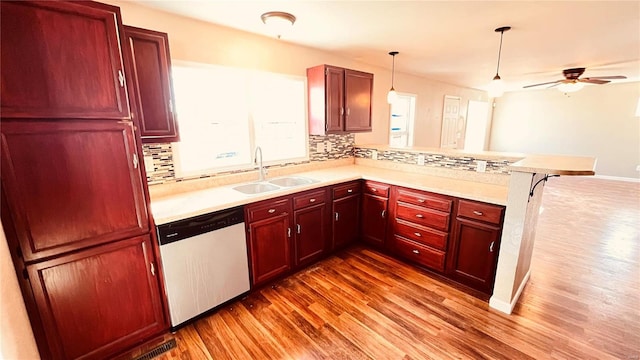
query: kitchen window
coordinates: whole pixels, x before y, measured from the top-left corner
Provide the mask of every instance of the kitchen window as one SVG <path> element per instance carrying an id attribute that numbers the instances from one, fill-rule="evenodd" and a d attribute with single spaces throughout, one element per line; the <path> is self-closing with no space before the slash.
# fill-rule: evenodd
<path id="1" fill-rule="evenodd" d="M 308 160 L 308 138 L 306 114 L 305 77 L 253 71 L 212 65 L 187 63 L 174 65 L 172 69 L 177 118 L 179 122 L 181 141 L 173 144 L 176 176 L 181 177 L 195 176 L 235 170 L 250 169 L 254 168 L 253 157 L 256 146 L 262 147 L 265 165 L 281 164 Z"/>

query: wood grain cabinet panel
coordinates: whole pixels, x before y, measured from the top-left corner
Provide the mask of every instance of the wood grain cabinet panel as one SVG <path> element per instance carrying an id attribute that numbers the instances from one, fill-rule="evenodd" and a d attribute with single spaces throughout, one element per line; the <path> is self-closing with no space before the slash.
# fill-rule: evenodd
<path id="1" fill-rule="evenodd" d="M 2 135 L 1 164 L 3 187 L 14 224 L 24 260 L 31 261 L 98 244 L 143 234 L 149 231 L 149 225 L 141 171 L 137 158 L 132 122 L 102 121 L 91 121 L 79 122 L 67 121 L 31 122 L 3 120 L 1 131 Z"/>
<path id="2" fill-rule="evenodd" d="M 1 1 L 0 5 L 1 63 L 1 110 L 3 118 L 45 118 L 106 119 L 130 119 L 130 114 L 122 56 L 120 50 L 120 13 L 118 7 L 92 2 L 14 1 Z"/>
<path id="3" fill-rule="evenodd" d="M 374 74 L 327 65 L 320 65 L 307 69 L 309 124 L 310 135 L 322 135 L 334 133 L 367 132 L 372 131 L 371 118 L 373 79 Z"/>
<path id="4" fill-rule="evenodd" d="M 122 349 L 135 344 L 140 339 L 158 332 L 164 327 L 163 311 L 159 296 L 158 274 L 151 247 L 149 235 L 145 235 L 101 246 L 27 266 L 38 310 L 47 334 L 46 340 L 53 357 L 58 359 L 107 358 Z"/>
<path id="5" fill-rule="evenodd" d="M 327 206 L 324 202 L 319 204 L 310 206 L 299 210 L 294 211 L 295 235 L 294 251 L 295 265 L 299 266 L 311 263 L 323 256 L 326 248 L 328 230 L 326 225 L 328 216 L 327 210 Z"/>
<path id="6" fill-rule="evenodd" d="M 333 212 L 332 231 L 332 249 L 335 250 L 346 246 L 358 240 L 359 236 L 360 212 L 360 196 L 358 194 L 344 197 L 333 200 L 332 208 Z"/>
<path id="7" fill-rule="evenodd" d="M 371 181 L 365 181 L 363 186 L 364 190 L 362 197 L 361 237 L 364 242 L 379 249 L 383 249 L 385 245 L 386 234 L 387 230 L 389 185 L 384 184 Z"/>
<path id="8" fill-rule="evenodd" d="M 129 53 L 129 74 L 131 78 L 131 94 L 133 106 L 134 118 L 140 129 L 141 138 L 143 143 L 175 142 L 179 140 L 178 128 L 174 112 L 173 91 L 170 72 L 171 62 L 169 49 L 168 34 L 129 26 L 124 27 L 126 43 L 125 48 Z"/>

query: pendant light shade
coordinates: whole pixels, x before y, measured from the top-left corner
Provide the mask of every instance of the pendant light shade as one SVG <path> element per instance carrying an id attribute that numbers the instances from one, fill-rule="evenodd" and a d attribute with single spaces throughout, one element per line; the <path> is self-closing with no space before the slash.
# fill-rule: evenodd
<path id="1" fill-rule="evenodd" d="M 393 60 L 392 61 L 392 80 L 391 87 L 388 93 L 387 98 L 388 103 L 391 104 L 395 102 L 397 98 L 397 94 L 394 88 L 394 84 L 395 64 L 395 56 L 400 52 L 394 51 L 388 53 L 391 55 Z"/>
<path id="2" fill-rule="evenodd" d="M 501 56 L 501 52 L 503 37 L 503 33 L 511 29 L 510 26 L 498 27 L 500 28 L 495 29 L 495 32 L 500 32 L 500 41 L 498 58 L 497 65 L 496 74 L 491 82 L 488 87 L 488 95 L 493 98 L 502 96 L 504 93 L 504 84 L 502 80 L 499 75 L 499 68 Z"/>

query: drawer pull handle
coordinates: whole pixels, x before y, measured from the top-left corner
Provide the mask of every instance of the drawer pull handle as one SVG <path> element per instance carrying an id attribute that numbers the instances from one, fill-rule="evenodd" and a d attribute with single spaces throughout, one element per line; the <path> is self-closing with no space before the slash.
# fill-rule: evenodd
<path id="1" fill-rule="evenodd" d="M 377 192 L 377 189 L 373 188 L 370 188 L 372 192 Z"/>
<path id="2" fill-rule="evenodd" d="M 273 209 L 270 209 L 269 208 L 268 213 L 272 214 L 277 210 Z"/>
<path id="3" fill-rule="evenodd" d="M 421 233 L 417 232 L 415 232 L 414 235 L 418 237 L 421 237 L 422 236 Z"/>
<path id="4" fill-rule="evenodd" d="M 381 217 L 384 218 L 385 218 L 386 212 L 386 210 L 382 210 Z"/>
<path id="5" fill-rule="evenodd" d="M 483 212 L 479 211 L 475 211 L 474 209 L 473 213 L 478 216 L 482 216 L 483 214 Z"/>
<path id="6" fill-rule="evenodd" d="M 310 200 L 309 198 L 309 202 L 313 203 L 314 202 L 317 200 L 315 198 L 311 198 Z"/>
<path id="7" fill-rule="evenodd" d="M 418 199 L 417 201 L 420 203 L 424 203 L 426 201 L 423 199 Z"/>
<path id="8" fill-rule="evenodd" d="M 411 251 L 415 254 L 420 254 L 420 252 L 416 249 L 415 249 Z"/>
<path id="9" fill-rule="evenodd" d="M 424 219 L 424 215 L 420 214 L 419 214 L 414 215 L 418 218 L 422 219 L 423 217 Z"/>
<path id="10" fill-rule="evenodd" d="M 490 245 L 489 250 L 491 252 L 495 251 L 494 250 L 493 248 L 494 248 L 495 241 L 492 241 Z"/>
<path id="11" fill-rule="evenodd" d="M 338 221 L 339 219 L 339 213 L 337 212 L 335 212 L 335 221 Z"/>
<path id="12" fill-rule="evenodd" d="M 352 193 L 353 191 L 353 189 L 348 189 L 347 191 L 348 193 Z"/>

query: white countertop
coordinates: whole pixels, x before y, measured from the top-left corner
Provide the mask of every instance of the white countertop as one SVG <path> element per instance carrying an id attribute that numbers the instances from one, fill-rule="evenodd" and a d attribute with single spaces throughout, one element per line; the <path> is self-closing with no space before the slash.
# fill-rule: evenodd
<path id="1" fill-rule="evenodd" d="M 252 195 L 247 195 L 231 189 L 239 184 L 228 185 L 174 195 L 157 199 L 152 199 L 151 208 L 156 225 L 166 224 L 173 221 L 246 204 L 312 189 L 353 180 L 363 179 L 370 180 L 458 197 L 501 205 L 506 205 L 507 199 L 508 187 L 499 185 L 460 180 L 449 178 L 356 165 L 349 165 L 332 168 L 298 173 L 289 176 L 301 176 L 311 178 L 319 181 L 312 184 L 281 189 Z"/>
<path id="2" fill-rule="evenodd" d="M 596 158 L 592 157 L 569 156 L 553 155 L 528 155 L 527 157 L 511 165 L 509 169 L 513 171 L 561 175 L 595 175 Z"/>

